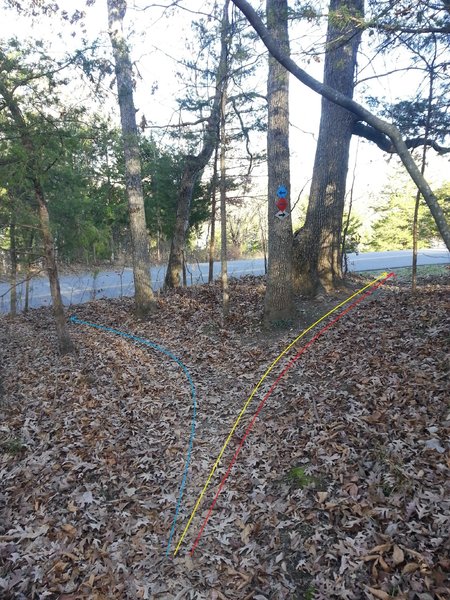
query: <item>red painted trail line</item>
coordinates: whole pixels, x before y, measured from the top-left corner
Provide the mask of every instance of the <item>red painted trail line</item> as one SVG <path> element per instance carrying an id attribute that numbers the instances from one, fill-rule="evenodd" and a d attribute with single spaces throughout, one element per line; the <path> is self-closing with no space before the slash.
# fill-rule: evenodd
<path id="1" fill-rule="evenodd" d="M 317 333 L 308 343 L 303 346 L 282 371 L 262 400 L 259 405 L 241 440 L 239 445 L 234 454 L 227 470 L 221 481 L 219 486 L 198 534 L 189 553 L 192 556 L 199 542 L 203 532 L 208 522 L 218 498 L 242 448 L 244 443 L 265 403 L 283 377 L 299 359 L 304 352 L 320 337 L 339 320 L 359 303 L 372 294 L 375 290 L 386 282 L 391 277 L 395 274 L 390 272 L 386 277 L 375 285 L 366 293 L 351 304 Z"/>

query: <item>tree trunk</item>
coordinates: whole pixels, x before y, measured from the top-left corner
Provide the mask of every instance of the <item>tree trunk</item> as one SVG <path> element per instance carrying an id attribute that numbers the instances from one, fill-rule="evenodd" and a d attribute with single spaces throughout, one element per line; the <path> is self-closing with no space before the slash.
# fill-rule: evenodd
<path id="1" fill-rule="evenodd" d="M 289 74 L 283 66 L 270 55 L 267 89 L 268 111 L 267 152 L 268 172 L 268 272 L 264 311 L 264 320 L 266 324 L 276 321 L 289 320 L 294 314 L 292 280 L 292 245 L 293 241 L 290 198 L 289 109 Z M 268 30 L 280 46 L 285 54 L 289 55 L 288 16 L 288 7 L 287 0 L 267 0 L 266 6 Z M 282 212 L 276 205 L 278 199 L 277 192 L 280 187 L 286 188 L 285 199 L 288 207 Z M 276 216 L 283 212 L 287 214 L 283 219 Z"/>
<path id="2" fill-rule="evenodd" d="M 66 329 L 64 309 L 61 296 L 57 265 L 47 205 L 41 185 L 38 179 L 34 179 L 33 184 L 35 195 L 38 205 L 40 225 L 44 246 L 44 250 L 52 300 L 53 309 L 58 339 L 59 350 L 61 354 L 72 352 L 74 347 Z"/>
<path id="3" fill-rule="evenodd" d="M 214 270 L 215 248 L 216 203 L 217 185 L 217 173 L 218 151 L 218 144 L 216 144 L 214 159 L 212 184 L 211 193 L 211 223 L 210 230 L 209 253 L 209 264 L 208 283 L 212 283 L 214 279 Z"/>
<path id="4" fill-rule="evenodd" d="M 108 24 L 114 59 L 120 112 L 125 164 L 125 179 L 129 211 L 135 293 L 135 306 L 138 316 L 144 316 L 154 311 L 156 306 L 151 286 L 149 244 L 145 215 L 138 133 L 136 122 L 136 113 L 133 97 L 133 81 L 132 66 L 128 48 L 123 33 L 123 21 L 126 10 L 126 0 L 107 0 L 108 14 Z"/>
<path id="5" fill-rule="evenodd" d="M 358 103 L 331 87 L 315 79 L 302 69 L 284 52 L 270 34 L 260 18 L 247 0 L 232 0 L 235 5 L 242 11 L 258 34 L 272 56 L 278 60 L 281 64 L 301 82 L 317 93 L 348 110 L 356 116 L 358 121 L 362 121 L 366 123 L 374 130 L 382 134 L 388 138 L 410 176 L 422 194 L 436 223 L 438 229 L 447 247 L 450 252 L 450 228 L 443 211 L 429 185 L 420 171 L 398 129 L 392 124 L 376 116 Z"/>
<path id="6" fill-rule="evenodd" d="M 415 294 L 417 285 L 417 263 L 418 237 L 418 230 L 419 210 L 421 194 L 418 189 L 416 196 L 413 219 L 413 245 L 412 268 L 412 293 Z M 432 66 L 430 71 L 429 92 L 427 102 L 427 112 L 424 136 L 427 140 L 429 135 L 433 107 L 434 85 L 434 71 Z M 426 167 L 427 145 L 424 143 L 422 154 L 421 173 L 424 175 Z"/>
<path id="7" fill-rule="evenodd" d="M 226 203 L 226 116 L 227 86 L 225 82 L 222 96 L 221 105 L 220 145 L 220 206 L 221 228 L 221 272 L 222 294 L 222 313 L 224 322 L 227 318 L 229 313 L 229 294 L 228 283 L 227 260 L 227 226 Z"/>
<path id="8" fill-rule="evenodd" d="M 193 190 L 197 179 L 211 158 L 218 139 L 220 118 L 220 105 L 223 87 L 227 75 L 229 38 L 229 21 L 228 16 L 229 0 L 225 0 L 223 12 L 221 34 L 221 52 L 216 79 L 216 86 L 212 109 L 206 125 L 203 140 L 203 146 L 201 151 L 197 156 L 187 155 L 178 197 L 176 220 L 174 229 L 164 287 L 171 288 L 180 286 L 180 274 L 182 267 L 182 254 L 185 244 L 189 221 Z"/>
<path id="9" fill-rule="evenodd" d="M 319 134 L 316 152 L 308 207 L 304 226 L 296 235 L 294 249 L 295 260 L 294 267 L 296 287 L 304 293 L 314 295 L 319 289 L 332 290 L 342 282 L 342 226 L 350 145 L 353 127 L 356 118 L 352 113 L 327 99 L 322 97 L 322 108 Z M 324 83 L 349 98 L 353 96 L 356 60 L 361 34 L 353 24 L 348 22 L 348 14 L 354 15 L 358 22 L 363 16 L 364 0 L 330 0 L 324 71 Z M 345 24 L 338 17 L 338 10 L 345 14 Z"/>
<path id="10" fill-rule="evenodd" d="M 11 288 L 10 295 L 10 312 L 13 317 L 16 316 L 17 310 L 17 257 L 16 234 L 16 227 L 14 207 L 12 205 L 12 217 L 10 225 L 10 264 L 11 262 L 10 270 L 10 284 Z"/>
<path id="11" fill-rule="evenodd" d="M 29 308 L 29 301 L 30 281 L 31 277 L 32 257 L 32 252 L 34 240 L 34 231 L 32 231 L 28 242 L 27 263 L 26 273 L 25 290 L 24 313 L 28 312 Z"/>

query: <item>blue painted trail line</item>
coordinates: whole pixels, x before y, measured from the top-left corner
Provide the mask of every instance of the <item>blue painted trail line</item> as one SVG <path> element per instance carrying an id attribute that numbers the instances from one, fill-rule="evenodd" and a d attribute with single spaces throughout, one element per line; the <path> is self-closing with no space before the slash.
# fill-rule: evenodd
<path id="1" fill-rule="evenodd" d="M 69 318 L 72 323 L 88 326 L 103 331 L 117 335 L 130 340 L 135 343 L 146 345 L 165 355 L 178 364 L 185 374 L 190 386 L 193 407 L 191 425 L 191 430 L 185 464 L 181 484 L 179 490 L 179 495 L 171 528 L 166 551 L 166 558 L 169 554 L 172 540 L 175 530 L 176 524 L 187 479 L 187 477 L 195 434 L 196 418 L 197 408 L 196 389 L 189 371 L 182 361 L 170 351 L 155 343 L 140 337 L 112 328 L 79 319 L 74 315 Z"/>

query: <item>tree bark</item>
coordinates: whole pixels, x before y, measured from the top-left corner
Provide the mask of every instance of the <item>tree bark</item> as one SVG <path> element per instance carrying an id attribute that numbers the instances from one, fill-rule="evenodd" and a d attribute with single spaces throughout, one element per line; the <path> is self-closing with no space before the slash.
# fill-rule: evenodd
<path id="1" fill-rule="evenodd" d="M 217 180 L 218 147 L 218 142 L 215 147 L 213 170 L 213 174 L 211 190 L 211 214 L 210 229 L 209 252 L 209 262 L 208 283 L 212 283 L 214 279 L 214 270 L 215 248 L 216 213 Z"/>
<path id="2" fill-rule="evenodd" d="M 226 114 L 227 92 L 227 83 L 225 82 L 223 90 L 221 102 L 220 145 L 220 206 L 221 228 L 221 272 L 222 294 L 222 310 L 223 320 L 225 321 L 229 314 L 229 294 L 228 283 L 227 260 L 227 224 L 226 201 Z"/>
<path id="3" fill-rule="evenodd" d="M 418 189 L 416 196 L 413 218 L 413 244 L 412 267 L 412 294 L 416 294 L 417 280 L 417 256 L 419 233 L 419 210 L 421 194 Z M 434 85 L 434 69 L 431 64 L 430 74 L 428 100 L 427 98 L 427 111 L 425 127 L 425 139 L 427 139 L 429 134 L 433 107 Z M 424 175 L 426 167 L 427 145 L 424 145 L 422 152 L 421 173 Z"/>
<path id="4" fill-rule="evenodd" d="M 32 262 L 32 252 L 34 240 L 34 231 L 31 231 L 30 236 L 28 241 L 27 258 L 26 278 L 25 285 L 25 291 L 24 310 L 25 314 L 29 309 L 29 295 L 31 274 Z"/>
<path id="5" fill-rule="evenodd" d="M 17 256 L 16 233 L 16 223 L 14 206 L 11 206 L 12 219 L 10 225 L 10 260 L 11 266 L 10 283 L 11 287 L 10 294 L 10 312 L 13 317 L 16 316 L 17 310 Z"/>
<path id="6" fill-rule="evenodd" d="M 223 88 L 227 73 L 229 24 L 228 16 L 229 0 L 225 0 L 223 12 L 221 31 L 221 51 L 216 78 L 215 93 L 210 115 L 206 123 L 201 152 L 197 155 L 187 155 L 178 196 L 176 219 L 165 280 L 164 287 L 171 288 L 180 287 L 180 275 L 182 268 L 182 256 L 186 240 L 186 236 L 188 228 L 193 190 L 196 182 L 201 173 L 210 160 L 215 148 L 219 134 L 220 114 L 220 106 Z"/>
<path id="7" fill-rule="evenodd" d="M 321 289 L 329 292 L 342 282 L 342 228 L 350 145 L 355 117 L 352 113 L 327 99 L 322 97 L 322 111 L 310 193 L 305 223 L 295 237 L 294 252 L 294 276 L 296 288 L 309 295 L 313 295 Z M 331 0 L 329 6 L 329 14 L 324 71 L 324 83 L 349 98 L 353 96 L 356 61 L 361 35 L 354 23 L 346 18 L 344 26 L 339 20 L 339 11 L 346 15 L 353 15 L 358 22 L 363 19 L 364 0 Z"/>
<path id="8" fill-rule="evenodd" d="M 300 81 L 316 92 L 353 113 L 359 121 L 363 121 L 389 138 L 395 150 L 412 179 L 422 194 L 436 223 L 438 229 L 448 249 L 450 250 L 450 227 L 446 220 L 444 213 L 430 187 L 410 153 L 398 129 L 393 125 L 374 115 L 368 110 L 350 98 L 327 85 L 320 82 L 311 76 L 297 65 L 289 56 L 285 54 L 270 34 L 257 14 L 247 0 L 231 0 L 241 10 L 260 37 L 270 53 L 275 58 Z"/>
<path id="9" fill-rule="evenodd" d="M 41 230 L 43 239 L 45 256 L 53 305 L 53 309 L 58 338 L 59 349 L 62 354 L 68 353 L 74 350 L 73 344 L 67 332 L 65 321 L 65 315 L 61 296 L 58 272 L 48 210 L 42 187 L 38 179 L 34 179 L 33 184 L 35 195 L 38 205 Z"/>
<path id="10" fill-rule="evenodd" d="M 292 279 L 292 245 L 293 241 L 290 196 L 289 103 L 289 73 L 282 65 L 270 55 L 267 89 L 268 111 L 267 152 L 268 170 L 268 274 L 264 310 L 264 320 L 266 324 L 277 321 L 289 320 L 294 314 Z M 288 11 L 287 0 L 267 0 L 266 7 L 268 30 L 286 55 L 289 55 Z M 283 220 L 276 216 L 279 211 L 276 205 L 277 191 L 281 185 L 287 189 L 287 215 Z"/>
<path id="11" fill-rule="evenodd" d="M 123 21 L 126 11 L 126 0 L 107 0 L 109 33 L 113 51 L 119 103 L 125 163 L 125 179 L 129 211 L 135 293 L 135 310 L 140 317 L 154 312 L 156 304 L 151 286 L 149 244 L 145 215 L 138 133 L 133 95 L 133 80 L 132 67 L 129 52 L 123 32 Z"/>

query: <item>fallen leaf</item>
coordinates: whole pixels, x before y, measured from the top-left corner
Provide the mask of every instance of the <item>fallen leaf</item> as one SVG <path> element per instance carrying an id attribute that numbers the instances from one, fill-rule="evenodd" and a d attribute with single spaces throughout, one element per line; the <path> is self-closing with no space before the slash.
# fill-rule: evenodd
<path id="1" fill-rule="evenodd" d="M 421 567 L 420 566 L 418 563 L 410 562 L 412 563 L 408 563 L 403 567 L 402 572 L 404 574 L 406 574 L 414 572 Z"/>
<path id="2" fill-rule="evenodd" d="M 379 553 L 381 554 L 387 551 L 389 551 L 392 546 L 392 544 L 390 543 L 387 543 L 383 544 L 376 546 L 370 550 L 369 554 Z"/>
<path id="3" fill-rule="evenodd" d="M 329 494 L 330 493 L 322 491 L 317 493 L 317 497 L 320 504 L 324 503 Z"/>
<path id="4" fill-rule="evenodd" d="M 391 600 L 391 596 L 387 593 L 385 591 L 369 587 L 368 590 L 369 591 L 378 599 L 383 600 Z"/>
<path id="5" fill-rule="evenodd" d="M 396 566 L 404 562 L 404 554 L 400 547 L 396 545 L 394 545 L 393 554 L 392 556 L 394 564 Z"/>
<path id="6" fill-rule="evenodd" d="M 63 524 L 61 528 L 62 530 L 72 537 L 76 536 L 76 530 L 74 526 L 70 524 Z"/>

